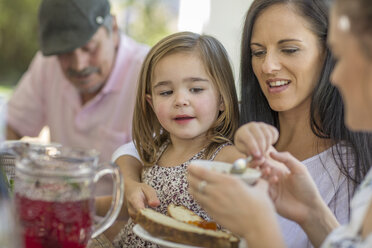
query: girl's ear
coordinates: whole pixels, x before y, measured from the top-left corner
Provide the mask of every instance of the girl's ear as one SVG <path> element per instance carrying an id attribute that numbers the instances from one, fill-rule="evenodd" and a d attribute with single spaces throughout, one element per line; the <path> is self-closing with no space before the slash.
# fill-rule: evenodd
<path id="1" fill-rule="evenodd" d="M 225 107 L 222 95 L 220 96 L 219 111 L 221 111 L 221 112 L 225 110 Z"/>
<path id="2" fill-rule="evenodd" d="M 151 94 L 146 94 L 145 96 L 146 100 L 150 105 L 153 109 L 153 105 L 152 98 Z"/>

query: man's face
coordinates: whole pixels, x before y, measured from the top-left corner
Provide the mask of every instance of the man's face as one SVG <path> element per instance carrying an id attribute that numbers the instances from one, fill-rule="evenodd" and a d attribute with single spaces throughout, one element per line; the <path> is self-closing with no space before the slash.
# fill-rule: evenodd
<path id="1" fill-rule="evenodd" d="M 83 95 L 97 94 L 107 80 L 114 65 L 115 57 L 119 41 L 117 28 L 114 26 L 112 33 L 109 34 L 107 30 L 102 26 L 101 26 L 90 40 L 83 46 L 71 52 L 58 55 L 58 59 L 62 69 L 66 77 L 80 92 Z"/>

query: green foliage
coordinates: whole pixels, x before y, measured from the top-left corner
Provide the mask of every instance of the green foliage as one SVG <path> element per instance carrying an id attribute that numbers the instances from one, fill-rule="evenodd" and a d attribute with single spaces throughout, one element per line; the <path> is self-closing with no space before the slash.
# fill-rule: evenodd
<path id="1" fill-rule="evenodd" d="M 161 0 L 121 0 L 119 6 L 125 13 L 125 23 L 118 23 L 123 26 L 123 31 L 131 37 L 138 41 L 152 46 L 164 37 L 172 33 L 176 30 L 176 21 L 177 13 L 172 12 L 172 2 L 179 2 L 173 0 L 169 1 Z"/>
<path id="2" fill-rule="evenodd" d="M 28 65 L 38 48 L 37 19 L 37 11 L 40 1 L 41 0 L 0 0 L 0 49 L 1 53 L 0 60 L 0 85 L 8 85 L 15 84 L 26 69 Z"/>
<path id="3" fill-rule="evenodd" d="M 39 5 L 42 0 L 0 0 L 0 49 L 1 53 L 0 60 L 0 85 L 5 85 L 10 86 L 16 84 L 27 67 L 38 49 L 38 31 L 37 14 Z M 123 27 L 124 32 L 138 41 L 149 45 L 153 45 L 162 38 L 175 31 L 175 22 L 176 18 L 175 13 L 170 10 L 169 6 L 179 1 L 171 0 L 110 0 L 111 4 L 116 3 L 122 11 L 120 11 L 129 15 L 124 18 L 127 20 Z M 123 26 L 120 22 L 119 26 Z"/>
<path id="4" fill-rule="evenodd" d="M 12 91 L 12 87 L 9 85 L 1 85 L 0 83 L 0 113 L 1 111 L 1 97 L 3 96 L 7 97 L 11 95 Z"/>

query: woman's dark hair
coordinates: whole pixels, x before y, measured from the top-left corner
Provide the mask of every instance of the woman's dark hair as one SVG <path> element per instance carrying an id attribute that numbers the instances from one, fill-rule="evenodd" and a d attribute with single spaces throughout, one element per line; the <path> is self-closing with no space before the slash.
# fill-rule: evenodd
<path id="1" fill-rule="evenodd" d="M 251 57 L 251 50 L 250 45 L 253 26 L 257 18 L 264 9 L 275 4 L 287 4 L 294 8 L 297 13 L 304 17 L 308 22 L 312 31 L 317 35 L 325 50 L 326 56 L 319 81 L 313 92 L 311 103 L 310 116 L 310 123 L 313 133 L 320 138 L 324 139 L 328 139 L 334 144 L 340 144 L 332 147 L 333 156 L 341 172 L 347 177 L 349 188 L 349 192 L 353 192 L 355 188 L 362 180 L 368 171 L 372 162 L 371 155 L 372 147 L 371 136 L 366 133 L 356 132 L 352 132 L 347 129 L 344 122 L 344 106 L 340 95 L 338 91 L 330 82 L 330 75 L 333 69 L 335 62 L 330 51 L 326 46 L 328 23 L 328 15 L 330 4 L 324 0 L 255 0 L 252 4 L 246 16 L 242 39 L 241 56 L 241 124 L 253 121 L 261 121 L 275 126 L 279 129 L 278 113 L 270 108 L 269 104 L 262 91 L 252 68 Z M 354 171 L 348 161 L 353 161 Z M 345 149 L 341 146 L 348 147 Z"/>

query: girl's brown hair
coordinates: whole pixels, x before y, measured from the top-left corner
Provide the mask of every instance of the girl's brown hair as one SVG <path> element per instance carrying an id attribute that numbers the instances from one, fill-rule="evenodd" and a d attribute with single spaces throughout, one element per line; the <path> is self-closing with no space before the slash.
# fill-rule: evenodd
<path id="1" fill-rule="evenodd" d="M 134 142 L 141 159 L 145 166 L 153 165 L 156 161 L 160 146 L 169 138 L 169 134 L 160 124 L 151 106 L 146 100 L 146 94 L 152 94 L 151 89 L 151 84 L 153 77 L 154 68 L 161 59 L 171 54 L 183 52 L 197 53 L 204 65 L 208 75 L 212 80 L 222 98 L 225 110 L 220 113 L 213 126 L 211 126 L 207 134 L 210 141 L 206 149 L 205 158 L 208 159 L 216 148 L 222 143 L 232 140 L 234 133 L 238 126 L 239 113 L 238 104 L 233 74 L 226 50 L 220 42 L 211 36 L 198 34 L 190 32 L 180 32 L 168 36 L 157 43 L 149 52 L 141 68 L 133 119 L 133 136 Z"/>

